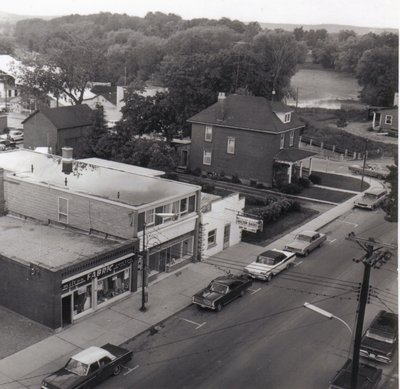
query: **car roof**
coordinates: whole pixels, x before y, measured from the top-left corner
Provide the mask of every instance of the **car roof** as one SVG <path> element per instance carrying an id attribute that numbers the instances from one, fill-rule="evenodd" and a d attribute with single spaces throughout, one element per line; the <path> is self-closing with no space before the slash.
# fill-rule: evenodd
<path id="1" fill-rule="evenodd" d="M 221 284 L 228 285 L 228 286 L 235 282 L 239 280 L 239 278 L 231 276 L 220 276 L 213 280 L 213 281 L 217 282 Z"/>
<path id="2" fill-rule="evenodd" d="M 90 364 L 97 361 L 106 356 L 113 360 L 115 358 L 111 353 L 104 349 L 100 347 L 99 347 L 92 346 L 80 352 L 72 357 L 72 359 L 76 360 L 84 364 Z"/>
<path id="3" fill-rule="evenodd" d="M 305 231 L 301 231 L 298 235 L 303 235 L 311 237 L 315 235 L 316 233 L 317 235 L 317 231 L 309 230 L 303 230 Z"/>
<path id="4" fill-rule="evenodd" d="M 284 253 L 275 249 L 271 250 L 268 250 L 258 255 L 260 256 L 267 257 L 275 259 L 280 258 L 285 255 Z"/>
<path id="5" fill-rule="evenodd" d="M 364 193 L 366 194 L 370 194 L 377 195 L 388 192 L 385 190 L 387 189 L 381 188 L 371 188 Z"/>
<path id="6" fill-rule="evenodd" d="M 392 331 L 397 328 L 398 319 L 398 315 L 397 314 L 381 310 L 374 319 L 370 327 L 372 329 L 379 329 L 383 331 L 389 332 Z"/>

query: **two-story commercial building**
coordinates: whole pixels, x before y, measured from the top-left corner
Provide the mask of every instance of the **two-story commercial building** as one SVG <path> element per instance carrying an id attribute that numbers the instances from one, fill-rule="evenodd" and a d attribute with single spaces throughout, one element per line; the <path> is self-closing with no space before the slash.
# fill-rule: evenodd
<path id="1" fill-rule="evenodd" d="M 159 178 L 157 173 L 139 174 L 133 170 L 120 168 L 117 164 L 110 167 L 100 163 L 90 163 L 72 160 L 72 149 L 65 149 L 62 157 L 21 149 L 0 153 L 0 236 L 0 304 L 53 328 L 57 328 L 71 323 L 79 318 L 127 296 L 142 285 L 142 278 L 137 274 L 138 252 L 143 250 L 143 240 L 149 253 L 148 273 L 149 281 L 155 279 L 160 273 L 176 269 L 190 261 L 198 259 L 198 230 L 200 195 L 200 187 Z"/>
<path id="2" fill-rule="evenodd" d="M 280 102 L 270 101 L 262 97 L 238 95 L 226 95 L 220 92 L 217 102 L 189 119 L 188 122 L 192 124 L 190 157 L 190 170 L 197 169 L 204 173 L 223 175 L 227 177 L 236 176 L 244 182 L 257 184 L 261 183 L 270 188 L 273 184 L 276 167 L 285 168 L 287 180 L 290 184 L 293 176 L 302 174 L 303 161 L 308 159 L 315 154 L 298 148 L 300 133 L 304 126 L 295 115 L 294 109 Z"/>

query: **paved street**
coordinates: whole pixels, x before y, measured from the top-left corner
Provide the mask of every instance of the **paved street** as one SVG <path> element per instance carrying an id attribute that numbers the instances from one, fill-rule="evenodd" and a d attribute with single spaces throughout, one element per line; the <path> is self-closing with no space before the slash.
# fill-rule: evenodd
<path id="1" fill-rule="evenodd" d="M 354 327 L 357 302 L 355 289 L 362 278 L 363 265 L 354 263 L 351 258 L 360 257 L 363 253 L 356 243 L 344 239 L 351 230 L 365 238 L 371 236 L 389 243 L 396 242 L 397 232 L 393 225 L 384 221 L 382 211 L 366 212 L 362 210 L 352 210 L 321 230 L 328 235 L 328 240 L 322 248 L 315 251 L 306 258 L 298 258 L 295 267 L 279 275 L 269 284 L 256 281 L 244 297 L 230 304 L 219 314 L 191 306 L 125 344 L 134 352 L 134 359 L 122 375 L 106 382 L 99 388 L 126 388 L 130 387 L 157 388 L 319 388 L 327 387 L 329 381 L 351 353 L 349 332 L 343 324 L 334 320 L 330 321 L 304 308 L 303 303 L 308 301 L 335 314 Z M 397 310 L 396 272 L 397 264 L 393 259 L 379 270 L 372 270 L 371 285 L 378 288 L 378 298 L 373 298 L 367 308 L 366 323 L 370 322 L 379 309 Z M 397 383 L 396 360 L 385 369 L 380 388 L 386 388 Z M 238 262 L 249 263 L 251 258 L 231 258 L 236 268 Z"/>

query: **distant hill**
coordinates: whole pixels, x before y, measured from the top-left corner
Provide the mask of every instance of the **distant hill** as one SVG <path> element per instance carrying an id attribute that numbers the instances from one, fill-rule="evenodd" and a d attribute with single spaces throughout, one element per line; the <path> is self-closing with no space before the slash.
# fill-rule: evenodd
<path id="1" fill-rule="evenodd" d="M 356 34 L 361 35 L 366 34 L 370 32 L 378 34 L 385 32 L 398 33 L 399 29 L 391 28 L 365 27 L 348 25 L 326 24 L 309 25 L 307 24 L 294 24 L 272 23 L 260 23 L 260 26 L 264 29 L 282 29 L 288 31 L 292 31 L 296 28 L 303 27 L 304 30 L 317 29 L 326 29 L 330 33 L 337 33 L 343 30 L 353 30 Z"/>
<path id="2" fill-rule="evenodd" d="M 55 17 L 56 16 L 41 16 L 23 15 L 8 13 L 0 11 L 0 24 L 14 24 L 20 20 L 26 19 L 41 18 L 39 19 L 49 20 Z"/>

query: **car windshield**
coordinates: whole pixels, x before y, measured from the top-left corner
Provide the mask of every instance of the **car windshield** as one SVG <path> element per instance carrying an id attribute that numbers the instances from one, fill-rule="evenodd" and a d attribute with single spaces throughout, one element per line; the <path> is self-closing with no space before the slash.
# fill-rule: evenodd
<path id="1" fill-rule="evenodd" d="M 221 284 L 217 282 L 213 282 L 212 284 L 211 282 L 210 289 L 211 291 L 216 292 L 222 294 L 226 294 L 228 290 L 228 287 L 225 285 Z"/>
<path id="2" fill-rule="evenodd" d="M 70 372 L 80 376 L 84 376 L 87 374 L 88 366 L 88 365 L 71 358 L 68 362 L 65 367 L 66 370 Z"/>
<path id="3" fill-rule="evenodd" d="M 389 337 L 379 335 L 369 330 L 368 330 L 366 334 L 368 337 L 379 341 L 391 344 L 393 344 L 395 340 L 395 338 L 393 337 L 387 336 Z"/>
<path id="4" fill-rule="evenodd" d="M 374 200 L 377 199 L 378 196 L 374 194 L 369 193 L 365 193 L 364 196 L 365 200 L 366 199 Z"/>
<path id="5" fill-rule="evenodd" d="M 296 239 L 299 240 L 307 242 L 311 242 L 311 237 L 306 235 L 300 234 L 298 234 Z"/>
<path id="6" fill-rule="evenodd" d="M 270 266 L 275 264 L 275 262 L 273 258 L 263 256 L 259 256 L 257 259 L 257 263 L 261 263 L 266 265 L 270 265 Z"/>

